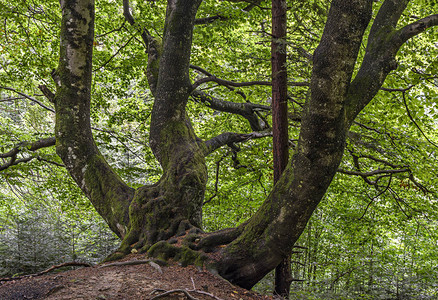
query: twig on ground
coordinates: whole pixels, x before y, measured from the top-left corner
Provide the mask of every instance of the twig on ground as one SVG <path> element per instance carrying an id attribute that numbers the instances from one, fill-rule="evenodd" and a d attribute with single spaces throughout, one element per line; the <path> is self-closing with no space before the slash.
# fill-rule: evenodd
<path id="1" fill-rule="evenodd" d="M 169 295 L 173 293 L 184 293 L 187 297 L 188 299 L 192 300 L 196 300 L 198 299 L 189 294 L 189 292 L 192 293 L 196 293 L 204 295 L 211 297 L 216 300 L 224 300 L 210 293 L 203 291 L 195 289 L 191 290 L 183 289 L 175 289 L 167 291 L 163 289 L 155 289 L 149 294 L 153 294 L 157 292 L 162 292 L 162 293 L 150 299 L 151 300 L 158 299 L 165 296 Z M 192 277 L 191 276 L 193 286 L 195 286 L 194 282 Z"/>
<path id="2" fill-rule="evenodd" d="M 145 264 L 149 263 L 153 260 L 148 259 L 146 260 L 134 260 L 128 261 L 116 262 L 103 265 L 99 266 L 99 268 L 102 268 L 114 266 L 134 265 Z"/>
<path id="3" fill-rule="evenodd" d="M 21 276 L 5 278 L 0 278 L 0 282 L 5 281 L 10 281 L 17 280 L 30 277 L 34 277 L 43 275 L 52 271 L 59 268 L 69 266 L 75 266 L 92 267 L 92 265 L 87 263 L 77 262 L 65 262 L 67 263 L 63 263 L 56 265 L 55 265 L 45 270 L 38 273 L 25 275 Z"/>
<path id="4" fill-rule="evenodd" d="M 188 291 L 183 289 L 176 289 L 172 290 L 166 291 L 150 299 L 151 300 L 153 300 L 161 298 L 174 293 L 184 293 L 187 298 L 191 300 L 198 300 L 198 298 L 196 298 L 190 295 Z M 163 290 L 157 289 L 152 292 L 153 293 L 157 291 L 161 291 Z"/>

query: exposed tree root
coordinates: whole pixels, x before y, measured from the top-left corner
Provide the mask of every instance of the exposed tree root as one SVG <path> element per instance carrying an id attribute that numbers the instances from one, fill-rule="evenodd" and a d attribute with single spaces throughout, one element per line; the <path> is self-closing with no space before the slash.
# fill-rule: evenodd
<path id="1" fill-rule="evenodd" d="M 167 262 L 157 259 L 147 259 L 145 260 L 136 260 L 117 262 L 111 263 L 99 266 L 99 268 L 102 268 L 116 266 L 136 265 L 144 264 L 148 264 L 158 271 L 159 273 L 163 273 L 160 266 L 164 266 L 167 265 Z"/>
<path id="2" fill-rule="evenodd" d="M 211 252 L 212 248 L 222 245 L 225 245 L 230 243 L 234 240 L 240 235 L 244 227 L 242 223 L 242 225 L 236 228 L 230 228 L 218 231 L 201 238 L 195 249 L 201 249 L 207 252 Z"/>

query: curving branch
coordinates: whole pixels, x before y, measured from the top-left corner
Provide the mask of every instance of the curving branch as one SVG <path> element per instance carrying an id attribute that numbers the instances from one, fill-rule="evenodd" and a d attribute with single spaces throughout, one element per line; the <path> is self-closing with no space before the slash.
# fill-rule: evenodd
<path id="1" fill-rule="evenodd" d="M 134 26 L 136 22 L 131 13 L 130 3 L 129 0 L 123 0 L 123 14 L 126 20 L 130 25 Z M 146 28 L 142 28 L 141 35 L 142 38 L 147 47 L 149 47 L 150 42 L 153 38 L 149 32 Z"/>
<path id="2" fill-rule="evenodd" d="M 210 154 L 219 148 L 225 145 L 230 145 L 236 143 L 244 142 L 249 140 L 262 138 L 272 136 L 272 132 L 254 132 L 246 134 L 240 133 L 225 132 L 209 140 L 205 141 L 205 145 L 207 150 L 205 152 L 205 156 Z"/>
<path id="3" fill-rule="evenodd" d="M 243 10 L 248 12 L 249 11 L 253 9 L 255 7 L 260 7 L 260 4 L 264 1 L 262 0 L 227 0 L 227 1 L 236 3 L 239 2 L 245 2 L 250 4 L 243 9 Z"/>
<path id="4" fill-rule="evenodd" d="M 379 190 L 379 186 L 378 184 L 379 180 L 385 177 L 390 177 L 390 181 L 392 179 L 392 175 L 397 174 L 404 173 L 408 173 L 407 177 L 413 184 L 417 189 L 421 191 L 425 194 L 433 192 L 416 180 L 410 167 L 405 165 L 398 165 L 383 159 L 379 158 L 369 155 L 358 155 L 349 150 L 349 151 L 353 158 L 353 163 L 356 171 L 346 170 L 339 168 L 337 172 L 347 175 L 360 176 L 368 184 L 374 186 Z M 362 171 L 359 160 L 364 158 L 368 159 L 392 168 L 393 169 L 380 169 L 366 172 Z M 373 181 L 368 178 L 374 176 L 378 177 Z M 387 190 L 388 188 L 384 189 Z"/>
<path id="5" fill-rule="evenodd" d="M 389 32 L 395 29 L 403 12 L 406 8 L 410 0 L 385 0 L 381 6 L 378 12 L 371 28 L 369 36 L 369 40 L 375 41 L 376 40 L 384 40 Z"/>
<path id="6" fill-rule="evenodd" d="M 120 52 L 122 50 L 135 38 L 135 34 L 131 36 L 126 43 L 125 43 L 120 47 L 117 50 L 111 57 L 100 66 L 96 68 L 93 69 L 93 72 L 95 72 L 103 68 L 111 62 Z"/>
<path id="7" fill-rule="evenodd" d="M 367 195 L 370 199 L 370 201 L 366 207 L 363 213 L 359 219 L 357 220 L 361 220 L 365 215 L 367 211 L 370 206 L 374 201 L 376 199 L 388 191 L 392 182 L 392 173 L 391 175 L 390 173 L 389 178 L 387 185 L 383 188 L 385 189 L 379 191 L 378 187 L 376 186 L 377 191 L 378 189 L 378 194 L 371 198 L 367 193 Z"/>
<path id="8" fill-rule="evenodd" d="M 28 99 L 33 102 L 37 104 L 43 108 L 54 113 L 56 111 L 52 108 L 47 106 L 40 101 L 24 93 L 20 92 L 13 88 L 8 87 L 0 86 L 0 89 L 8 90 L 18 94 L 27 99 Z"/>
<path id="9" fill-rule="evenodd" d="M 392 37 L 391 41 L 394 42 L 395 46 L 399 48 L 408 40 L 413 37 L 417 35 L 434 26 L 438 26 L 438 14 L 434 14 L 421 19 L 414 22 L 405 26 L 397 31 L 397 34 Z"/>
<path id="10" fill-rule="evenodd" d="M 357 115 L 374 97 L 381 88 L 388 74 L 397 68 L 396 56 L 399 50 L 407 40 L 423 32 L 430 27 L 438 25 L 438 14 L 436 14 L 423 18 L 400 29 L 396 29 L 397 24 L 403 12 L 406 8 L 408 4 L 409 0 L 386 0 L 382 5 L 371 28 L 364 58 L 361 66 L 356 76 L 350 85 L 347 103 L 355 101 L 354 99 L 361 99 L 358 103 L 353 105 L 348 109 L 347 116 L 351 123 Z"/>
<path id="11" fill-rule="evenodd" d="M 212 74 L 203 68 L 202 67 L 190 64 L 189 66 L 190 68 L 195 70 L 206 75 L 207 76 L 213 76 L 213 74 Z"/>
<path id="12" fill-rule="evenodd" d="M 417 128 L 426 140 L 432 145 L 437 148 L 438 148 L 438 144 L 434 143 L 424 132 L 415 120 L 412 115 L 406 101 L 405 92 L 403 92 L 402 95 L 403 103 L 406 109 L 407 114 L 409 118 Z"/>

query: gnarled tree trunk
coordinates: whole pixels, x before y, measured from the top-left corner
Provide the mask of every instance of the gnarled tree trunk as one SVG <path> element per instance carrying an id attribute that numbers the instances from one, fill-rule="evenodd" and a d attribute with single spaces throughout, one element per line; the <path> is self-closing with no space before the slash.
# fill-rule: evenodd
<path id="1" fill-rule="evenodd" d="M 112 258 L 120 257 L 136 249 L 166 258 L 172 255 L 186 262 L 205 263 L 226 279 L 243 287 L 250 288 L 279 264 L 290 251 L 329 186 L 342 158 L 346 133 L 355 117 L 375 95 L 390 71 L 395 68 L 394 59 L 399 47 L 411 37 L 438 23 L 438 16 L 432 16 L 422 19 L 399 30 L 394 29 L 408 0 L 385 0 L 372 26 L 365 55 L 359 71 L 352 81 L 352 76 L 361 43 L 372 14 L 372 0 L 333 0 L 321 42 L 314 54 L 314 64 L 311 82 L 311 96 L 305 107 L 297 151 L 265 202 L 251 219 L 237 228 L 197 237 L 201 223 L 202 204 L 207 177 L 204 157 L 228 141 L 246 137 L 242 135 L 225 134 L 205 143 L 196 137 L 185 111 L 186 104 L 193 88 L 188 75 L 192 34 L 197 10 L 202 0 L 168 0 L 163 42 L 146 35 L 149 48 L 148 77 L 150 87 L 155 98 L 150 131 L 150 146 L 165 172 L 156 184 L 139 188 L 135 190 L 122 181 L 107 163 L 95 145 L 90 128 L 90 95 L 92 72 L 92 55 L 94 28 L 94 0 L 62 0 L 61 4 L 62 14 L 60 57 L 59 65 L 53 76 L 57 86 L 56 97 L 56 149 L 71 175 L 112 229 L 123 240 L 120 249 Z M 185 235 L 188 228 L 194 228 L 185 239 L 185 246 L 178 248 L 171 245 L 171 239 L 178 235 Z M 129 11 L 125 9 L 125 15 L 132 24 Z M 208 258 L 208 252 L 216 252 L 214 258 Z"/>

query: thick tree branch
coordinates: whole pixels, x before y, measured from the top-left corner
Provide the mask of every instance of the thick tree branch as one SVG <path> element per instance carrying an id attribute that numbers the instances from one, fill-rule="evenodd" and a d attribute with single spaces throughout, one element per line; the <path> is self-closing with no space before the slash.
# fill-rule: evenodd
<path id="1" fill-rule="evenodd" d="M 253 103 L 238 103 L 227 101 L 221 100 L 211 96 L 204 92 L 198 90 L 194 90 L 191 95 L 194 100 L 203 103 L 212 109 L 219 111 L 231 113 L 240 115 L 248 120 L 253 131 L 261 131 L 267 129 L 268 125 L 262 120 L 261 120 L 257 114 L 258 111 L 270 111 L 272 107 Z"/>
<path id="2" fill-rule="evenodd" d="M 27 142 L 22 142 L 18 144 L 12 149 L 9 151 L 5 153 L 0 153 L 0 158 L 4 158 L 16 156 L 18 153 L 25 149 L 29 150 L 30 151 L 35 151 L 39 149 L 48 147 L 53 146 L 54 146 L 56 142 L 55 137 L 51 137 L 49 138 L 45 138 L 31 143 Z"/>
<path id="3" fill-rule="evenodd" d="M 391 40 L 393 41 L 398 50 L 406 41 L 415 36 L 434 26 L 438 26 L 438 14 L 434 14 L 416 21 L 416 22 L 410 24 L 398 30 Z"/>
<path id="4" fill-rule="evenodd" d="M 17 159 L 17 155 L 21 152 L 27 151 L 31 151 L 33 152 L 39 149 L 44 148 L 50 147 L 55 145 L 56 141 L 55 137 L 51 137 L 36 141 L 31 143 L 27 142 L 22 142 L 18 144 L 11 150 L 5 153 L 0 153 L 0 158 L 10 158 L 7 162 L 1 165 L 0 166 L 0 171 L 4 170 L 16 164 L 28 162 L 37 156 L 33 156 Z"/>
<path id="5" fill-rule="evenodd" d="M 209 24 L 217 20 L 226 20 L 229 18 L 219 15 L 214 16 L 208 17 L 196 19 L 195 21 L 195 25 Z"/>
<path id="6" fill-rule="evenodd" d="M 0 282 L 6 281 L 10 281 L 19 280 L 24 278 L 40 276 L 50 272 L 56 269 L 64 267 L 72 266 L 91 267 L 93 266 L 89 264 L 81 262 L 65 262 L 67 263 L 63 263 L 56 265 L 54 265 L 43 271 L 33 274 L 29 274 L 21 276 L 12 277 L 6 278 L 0 278 Z"/>
<path id="7" fill-rule="evenodd" d="M 225 132 L 209 140 L 205 141 L 205 144 L 207 149 L 205 153 L 206 156 L 210 154 L 219 148 L 225 145 L 236 143 L 244 142 L 248 140 L 257 139 L 272 136 L 272 132 L 256 132 L 245 134 L 239 133 Z"/>
<path id="8" fill-rule="evenodd" d="M 150 89 L 153 95 L 155 95 L 156 87 L 158 79 L 159 67 L 159 63 L 161 56 L 162 50 L 162 46 L 161 41 L 157 38 L 153 37 L 150 33 L 146 28 L 142 28 L 140 33 L 143 41 L 146 46 L 148 55 L 147 72 L 147 76 Z M 123 0 L 123 13 L 129 24 L 135 27 L 136 23 L 134 18 L 131 13 L 131 10 L 129 0 Z"/>
<path id="9" fill-rule="evenodd" d="M 321 42 L 315 51 L 311 83 L 311 97 L 307 100 L 303 111 L 300 134 L 297 149 L 288 166 L 267 199 L 247 223 L 242 234 L 222 251 L 222 259 L 217 265 L 220 275 L 246 288 L 250 288 L 269 271 L 280 263 L 282 259 L 292 248 L 327 189 L 339 166 L 344 150 L 346 135 L 350 125 L 346 118 L 345 96 L 349 86 L 364 34 L 372 15 L 372 0 L 332 0 L 330 9 Z M 266 251 L 257 251 L 258 248 L 268 249 L 269 257 Z"/>
<path id="10" fill-rule="evenodd" d="M 154 95 L 155 99 L 151 117 L 151 130 L 149 138 L 151 149 L 164 169 L 172 152 L 169 147 L 173 148 L 169 141 L 163 142 L 163 130 L 169 131 L 169 127 L 179 126 L 185 128 L 187 135 L 182 140 L 179 136 L 179 142 L 191 144 L 194 141 L 191 135 L 194 134 L 189 121 L 186 117 L 185 108 L 189 97 L 192 91 L 189 73 L 191 48 L 195 17 L 201 0 L 183 1 L 179 2 L 174 0 L 169 0 L 167 6 L 166 19 L 163 38 L 161 52 L 157 54 L 159 61 L 152 63 L 148 61 L 148 68 L 155 65 L 154 74 L 157 79 L 155 83 L 156 87 Z M 148 74 L 148 80 L 151 85 L 151 81 Z"/>
<path id="11" fill-rule="evenodd" d="M 386 38 L 386 35 L 395 29 L 400 18 L 403 12 L 408 4 L 410 0 L 385 0 L 381 6 L 377 14 L 370 31 L 369 37 L 369 41 L 374 42 Z"/>
<path id="12" fill-rule="evenodd" d="M 45 85 L 39 85 L 38 87 L 42 92 L 44 95 L 51 103 L 56 104 L 55 101 L 55 94 Z"/>
<path id="13" fill-rule="evenodd" d="M 409 1 L 410 0 L 386 0 L 382 5 L 371 28 L 365 55 L 361 66 L 355 78 L 352 82 L 348 91 L 347 104 L 347 117 L 351 123 L 357 115 L 374 97 L 383 84 L 388 74 L 397 68 L 397 63 L 395 58 L 401 46 L 410 38 L 423 32 L 430 27 L 438 25 L 438 15 L 436 14 L 421 19 L 398 30 L 395 29 L 398 22 Z"/>

